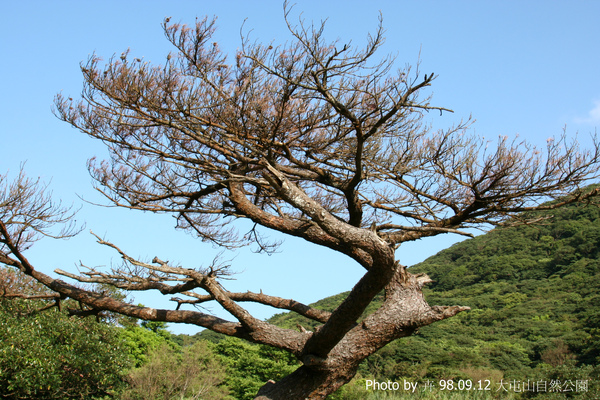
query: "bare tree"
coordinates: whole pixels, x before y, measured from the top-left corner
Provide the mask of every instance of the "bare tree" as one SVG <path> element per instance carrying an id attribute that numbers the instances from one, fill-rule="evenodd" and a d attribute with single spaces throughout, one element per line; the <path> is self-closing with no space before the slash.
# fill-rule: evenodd
<path id="1" fill-rule="evenodd" d="M 57 293 L 77 300 L 96 311 L 106 310 L 147 320 L 191 323 L 228 335 L 288 350 L 302 362 L 302 367 L 278 382 L 266 383 L 257 396 L 261 399 L 321 399 L 350 380 L 364 359 L 393 340 L 413 334 L 416 329 L 469 309 L 461 306 L 429 306 L 420 289 L 430 278 L 412 275 L 394 256 L 400 243 L 445 233 L 470 236 L 469 228 L 502 224 L 523 211 L 550 209 L 597 195 L 598 190 L 584 192 L 583 187 L 598 176 L 600 148 L 595 137 L 592 151 L 582 150 L 564 135 L 548 142 L 546 148 L 537 148 L 522 141 L 500 138 L 497 143 L 488 143 L 470 133 L 467 121 L 441 131 L 432 131 L 422 122 L 426 112 L 451 112 L 433 105 L 421 94 L 436 78 L 408 68 L 396 71 L 393 57 L 373 61 L 384 39 L 381 24 L 362 49 L 324 39 L 324 26 L 290 25 L 286 7 L 286 20 L 293 39 L 283 46 L 263 45 L 242 38 L 242 48 L 229 59 L 213 39 L 215 20 L 201 20 L 194 27 L 164 22 L 165 36 L 177 49 L 158 67 L 124 53 L 104 62 L 94 55 L 82 66 L 84 89 L 80 101 L 58 95 L 55 110 L 59 118 L 107 145 L 111 158 L 103 161 L 89 160 L 89 169 L 98 189 L 111 204 L 132 209 L 176 215 L 178 228 L 190 231 L 204 241 L 229 249 L 253 243 L 262 251 L 271 252 L 276 244 L 264 238 L 264 227 L 348 255 L 349 265 L 357 263 L 366 271 L 340 306 L 330 313 L 291 300 L 260 293 L 228 291 L 219 281 L 229 270 L 216 263 L 207 268 L 182 268 L 156 258 L 150 263 L 134 259 L 116 245 L 99 238 L 98 243 L 114 248 L 123 257 L 123 266 L 106 272 L 91 268 L 79 276 L 58 269 L 58 274 L 83 282 L 108 284 L 130 291 L 156 289 L 166 295 L 178 295 L 176 308 L 171 310 L 134 306 L 101 293 L 88 291 L 36 271 L 23 255 L 23 241 L 14 226 L 33 232 L 41 218 L 18 220 L 0 213 L 1 262 L 18 268 Z M 321 323 L 314 331 L 283 329 L 254 317 L 239 304 L 244 302 L 255 302 L 294 312 Z M 232 322 L 202 312 L 181 309 L 184 304 L 198 304 L 215 300 L 234 317 Z M 361 320 L 367 305 L 383 290 L 384 304 Z M 244 235 L 235 229 L 237 220 L 250 220 L 254 227 Z M 13 204 L 26 203 L 30 197 L 26 192 L 16 197 Z"/>

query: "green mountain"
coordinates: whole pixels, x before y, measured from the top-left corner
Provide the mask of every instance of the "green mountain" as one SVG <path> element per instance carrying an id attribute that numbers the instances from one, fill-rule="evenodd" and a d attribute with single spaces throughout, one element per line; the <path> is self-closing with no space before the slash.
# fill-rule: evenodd
<path id="1" fill-rule="evenodd" d="M 457 244 L 411 268 L 412 273 L 425 272 L 435 281 L 424 290 L 431 305 L 470 305 L 471 311 L 421 329 L 416 335 L 393 342 L 369 358 L 359 373 L 366 378 L 400 380 L 408 378 L 422 381 L 426 379 L 519 380 L 559 380 L 565 385 L 578 381 L 598 379 L 600 369 L 600 334 L 600 207 L 596 204 L 571 206 L 535 216 L 553 217 L 538 224 L 496 228 L 485 234 Z M 285 313 L 274 316 L 270 321 L 285 327 L 313 327 L 315 323 L 296 315 Z M 313 306 L 330 310 L 342 301 L 346 292 L 320 301 Z"/>

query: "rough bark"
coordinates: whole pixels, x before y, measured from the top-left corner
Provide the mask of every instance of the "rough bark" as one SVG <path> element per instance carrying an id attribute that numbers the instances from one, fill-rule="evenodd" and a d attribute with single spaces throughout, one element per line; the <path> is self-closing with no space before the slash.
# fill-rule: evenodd
<path id="1" fill-rule="evenodd" d="M 277 382 L 269 382 L 259 391 L 257 399 L 266 400 L 301 399 L 323 399 L 353 378 L 361 362 L 369 356 L 393 340 L 413 334 L 418 328 L 455 315 L 459 312 L 469 310 L 469 307 L 454 306 L 448 307 L 430 307 L 424 298 L 421 288 L 428 279 L 424 276 L 416 276 L 408 273 L 401 265 L 386 288 L 386 296 L 382 306 L 374 313 L 370 315 L 348 332 L 324 358 L 310 354 L 303 357 L 304 364 L 293 373 Z"/>

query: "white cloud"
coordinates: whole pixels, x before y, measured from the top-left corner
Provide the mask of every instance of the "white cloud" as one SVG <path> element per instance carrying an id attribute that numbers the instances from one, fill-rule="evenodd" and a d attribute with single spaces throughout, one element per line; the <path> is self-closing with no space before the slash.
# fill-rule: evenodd
<path id="1" fill-rule="evenodd" d="M 587 116 L 582 118 L 581 117 L 577 117 L 575 118 L 575 122 L 581 124 L 600 124 L 600 100 L 594 100 L 593 103 L 594 104 L 593 108 L 589 111 Z"/>

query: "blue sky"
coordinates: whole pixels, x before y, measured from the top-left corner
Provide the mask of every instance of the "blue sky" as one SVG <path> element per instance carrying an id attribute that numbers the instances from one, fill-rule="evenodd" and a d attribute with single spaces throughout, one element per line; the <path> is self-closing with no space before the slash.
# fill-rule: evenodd
<path id="1" fill-rule="evenodd" d="M 192 25 L 196 17 L 217 16 L 219 29 L 216 38 L 222 47 L 232 52 L 239 46 L 242 23 L 256 41 L 282 43 L 291 38 L 284 25 L 282 1 L 5 1 L 0 4 L 1 24 L 0 103 L 0 173 L 17 170 L 25 160 L 27 174 L 48 181 L 56 199 L 82 207 L 76 219 L 86 225 L 86 231 L 70 241 L 41 240 L 27 254 L 39 269 L 49 273 L 57 267 L 74 272 L 79 261 L 94 267 L 119 261 L 114 252 L 100 247 L 87 232 L 91 229 L 133 255 L 146 259 L 156 256 L 192 267 L 209 264 L 218 250 L 174 229 L 173 218 L 83 204 L 79 196 L 96 203 L 102 199 L 91 190 L 91 181 L 84 164 L 89 157 L 105 155 L 103 146 L 56 119 L 51 112 L 53 97 L 59 92 L 75 97 L 81 92 L 82 80 L 78 65 L 93 52 L 106 58 L 130 48 L 132 54 L 160 64 L 171 49 L 159 26 L 165 17 Z M 308 21 L 327 20 L 326 37 L 360 45 L 369 32 L 374 32 L 381 11 L 387 39 L 381 55 L 396 54 L 399 67 L 419 61 L 422 72 L 439 75 L 432 87 L 433 104 L 455 110 L 453 115 L 432 114 L 428 121 L 437 129 L 473 115 L 475 132 L 492 140 L 499 135 L 519 136 L 542 146 L 548 137 L 560 134 L 565 126 L 569 135 L 576 135 L 584 146 L 600 124 L 600 31 L 597 24 L 600 2 L 592 1 L 337 1 L 297 1 L 293 9 L 292 21 L 301 14 Z M 240 274 L 224 285 L 231 291 L 260 291 L 309 303 L 351 288 L 363 271 L 351 261 L 293 239 L 287 239 L 280 254 L 268 257 L 245 250 L 223 255 Z M 396 253 L 403 264 L 413 265 L 461 238 L 445 237 L 404 245 Z M 136 297 L 136 301 L 158 307 L 171 307 L 170 303 L 153 294 Z M 267 318 L 274 312 L 270 309 L 249 307 L 258 317 Z M 194 333 L 198 328 L 172 325 L 172 331 Z M 221 316 L 227 316 L 215 306 L 207 309 Z"/>

